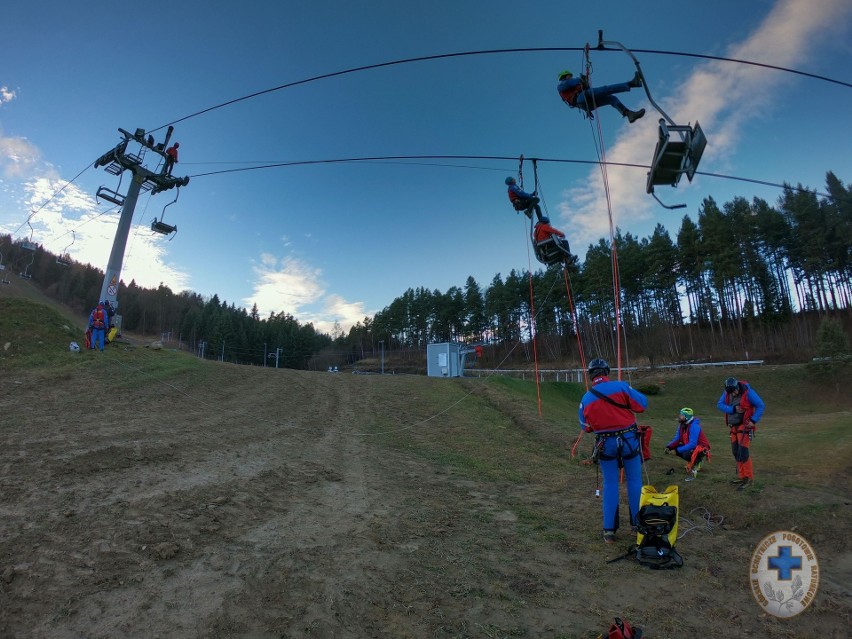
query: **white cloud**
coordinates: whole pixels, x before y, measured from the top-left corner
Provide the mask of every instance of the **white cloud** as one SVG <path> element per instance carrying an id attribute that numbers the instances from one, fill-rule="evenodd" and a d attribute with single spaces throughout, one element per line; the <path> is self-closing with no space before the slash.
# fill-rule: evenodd
<path id="1" fill-rule="evenodd" d="M 366 311 L 363 302 L 349 302 L 337 294 L 331 294 L 324 299 L 322 319 L 313 320 L 315 327 L 323 332 L 331 334 L 336 321 L 345 334 L 354 325 L 368 316 L 374 315 L 376 311 Z"/>
<path id="2" fill-rule="evenodd" d="M 73 260 L 104 270 L 107 266 L 114 241 L 120 211 L 99 206 L 90 195 L 76 186 L 54 177 L 42 177 L 22 184 L 24 194 L 21 198 L 22 216 L 27 214 L 23 211 L 34 212 L 29 223 L 6 231 L 15 233 L 19 239 L 30 239 L 56 254 L 68 253 Z M 155 288 L 162 282 L 177 292 L 188 288 L 189 275 L 166 263 L 167 254 L 161 236 L 139 225 L 132 227 L 124 255 L 121 279 L 126 283 L 135 280 L 140 287 Z"/>
<path id="3" fill-rule="evenodd" d="M 4 85 L 5 86 L 0 86 L 0 105 L 13 101 L 17 96 L 16 92 Z"/>
<path id="4" fill-rule="evenodd" d="M 4 177 L 11 179 L 19 179 L 32 174 L 40 157 L 39 149 L 24 138 L 14 137 L 5 137 L 0 130 L 0 168 Z"/>
<path id="5" fill-rule="evenodd" d="M 319 332 L 331 333 L 336 321 L 345 333 L 350 327 L 372 312 L 365 310 L 362 302 L 350 302 L 337 294 L 327 294 L 320 269 L 291 256 L 280 259 L 268 253 L 262 253 L 254 269 L 257 278 L 252 295 L 242 301 L 247 308 L 257 305 L 261 318 L 266 318 L 273 312 L 278 313 L 285 312 L 293 316 L 301 323 L 312 323 Z"/>
<path id="6" fill-rule="evenodd" d="M 700 169 L 712 163 L 723 164 L 740 142 L 743 127 L 747 121 L 760 117 L 761 109 L 775 100 L 784 86 L 792 81 L 789 75 L 752 66 L 715 61 L 700 65 L 680 84 L 678 95 L 661 98 L 653 93 L 653 78 L 649 79 L 652 95 L 666 113 L 679 125 L 693 124 L 698 120 L 710 140 Z M 763 22 L 745 41 L 732 45 L 724 56 L 782 66 L 801 65 L 802 60 L 815 53 L 814 43 L 822 41 L 836 28 L 842 28 L 852 13 L 852 5 L 846 0 L 817 0 L 810 2 L 795 0 L 780 0 Z M 561 221 L 572 243 L 579 247 L 609 235 L 607 201 L 600 170 L 595 168 L 589 174 L 586 183 L 562 193 L 563 200 L 558 206 Z M 645 192 L 647 174 L 634 168 L 607 166 L 606 171 L 615 227 L 624 219 L 638 220 L 648 219 L 659 207 Z M 633 125 L 623 124 L 605 106 L 599 117 L 618 121 L 622 131 L 617 140 L 606 152 L 607 162 L 649 165 L 657 139 L 657 127 L 648 125 L 648 119 L 658 120 L 656 111 L 647 104 L 648 112 L 644 119 Z M 747 92 L 748 108 L 730 98 Z M 655 191 L 663 201 L 670 199 L 659 186 Z M 678 191 L 690 188 L 686 180 L 681 180 Z"/>
<path id="7" fill-rule="evenodd" d="M 273 255 L 264 253 L 260 258 L 260 263 L 253 268 L 258 278 L 251 296 L 242 301 L 249 309 L 256 303 L 262 317 L 266 317 L 272 312 L 287 312 L 296 317 L 300 309 L 313 304 L 325 293 L 319 279 L 321 271 L 293 257 L 284 258 L 280 260 Z"/>

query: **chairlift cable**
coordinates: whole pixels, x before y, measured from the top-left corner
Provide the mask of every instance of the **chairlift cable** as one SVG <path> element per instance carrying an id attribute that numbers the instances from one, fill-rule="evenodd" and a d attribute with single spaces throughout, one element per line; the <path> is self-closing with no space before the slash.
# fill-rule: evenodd
<path id="1" fill-rule="evenodd" d="M 515 48 L 480 50 L 439 54 L 402 59 L 361 66 L 318 75 L 283 84 L 229 100 L 195 112 L 149 130 L 149 132 L 155 132 L 178 123 L 239 102 L 281 90 L 298 86 L 325 79 L 376 69 L 413 63 L 445 59 L 483 55 L 579 51 L 583 51 L 586 47 L 532 47 L 530 48 Z M 657 55 L 679 56 L 749 65 L 779 71 L 787 72 L 852 88 L 852 82 L 847 82 L 820 75 L 774 65 L 746 60 L 694 53 L 647 49 L 633 49 L 639 53 Z M 617 50 L 604 48 L 599 51 L 615 51 Z"/>

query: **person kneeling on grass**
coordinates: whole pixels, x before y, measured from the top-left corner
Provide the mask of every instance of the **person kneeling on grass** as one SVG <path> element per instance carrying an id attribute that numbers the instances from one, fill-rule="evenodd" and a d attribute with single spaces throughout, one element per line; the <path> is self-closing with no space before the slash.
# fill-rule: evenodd
<path id="1" fill-rule="evenodd" d="M 695 479 L 705 458 L 709 459 L 710 444 L 700 425 L 700 419 L 695 417 L 693 409 L 685 407 L 679 411 L 677 431 L 672 439 L 665 447 L 665 453 L 669 454 L 674 451 L 680 457 L 688 462 L 686 468 L 688 475 L 685 481 L 691 481 Z"/>

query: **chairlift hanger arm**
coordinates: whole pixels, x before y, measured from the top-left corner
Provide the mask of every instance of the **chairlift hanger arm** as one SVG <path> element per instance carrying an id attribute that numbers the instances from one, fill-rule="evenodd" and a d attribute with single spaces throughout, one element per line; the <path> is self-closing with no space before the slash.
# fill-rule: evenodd
<path id="1" fill-rule="evenodd" d="M 655 101 L 652 96 L 638 60 L 631 51 L 618 41 L 603 41 L 603 30 L 598 30 L 598 41 L 597 50 L 615 50 L 613 49 L 607 49 L 608 45 L 612 45 L 617 48 L 628 54 L 633 61 L 642 80 L 642 85 L 649 100 L 652 105 L 663 117 L 671 126 L 676 126 L 675 122 L 669 116 Z"/>
<path id="2" fill-rule="evenodd" d="M 665 208 L 670 210 L 674 210 L 684 208 L 686 208 L 686 204 L 667 205 L 660 200 L 656 195 L 652 189 L 649 193 L 656 199 L 659 204 Z"/>

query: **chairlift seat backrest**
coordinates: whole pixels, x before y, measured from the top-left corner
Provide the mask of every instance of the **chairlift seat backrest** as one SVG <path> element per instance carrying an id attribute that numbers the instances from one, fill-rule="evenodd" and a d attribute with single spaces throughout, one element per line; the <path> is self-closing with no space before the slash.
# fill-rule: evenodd
<path id="1" fill-rule="evenodd" d="M 685 173 L 691 182 L 707 143 L 707 141 L 697 121 L 694 129 L 688 126 L 667 125 L 664 120 L 660 120 L 659 137 L 654 153 L 646 187 L 647 193 L 653 193 L 654 187 L 660 185 L 677 186 L 681 178 Z"/>
<path id="2" fill-rule="evenodd" d="M 707 144 L 707 139 L 697 120 L 692 133 L 692 138 L 689 152 L 690 156 L 690 165 L 687 169 L 686 174 L 689 181 L 691 182 L 697 169 Z"/>
<path id="3" fill-rule="evenodd" d="M 548 265 L 557 264 L 562 262 L 567 258 L 569 254 L 555 238 L 552 236 L 544 240 L 535 243 L 534 249 L 538 260 Z"/>
<path id="4" fill-rule="evenodd" d="M 28 251 L 35 251 L 37 247 L 37 244 L 27 240 L 25 240 L 21 242 L 21 248 Z"/>
<path id="5" fill-rule="evenodd" d="M 159 221 L 155 218 L 151 225 L 151 229 L 156 232 L 161 234 L 168 235 L 177 231 L 177 227 L 165 223 L 161 221 Z"/>
<path id="6" fill-rule="evenodd" d="M 119 206 L 123 206 L 125 200 L 124 196 L 114 191 L 103 186 L 101 186 L 96 193 L 96 199 L 100 198 Z"/>

